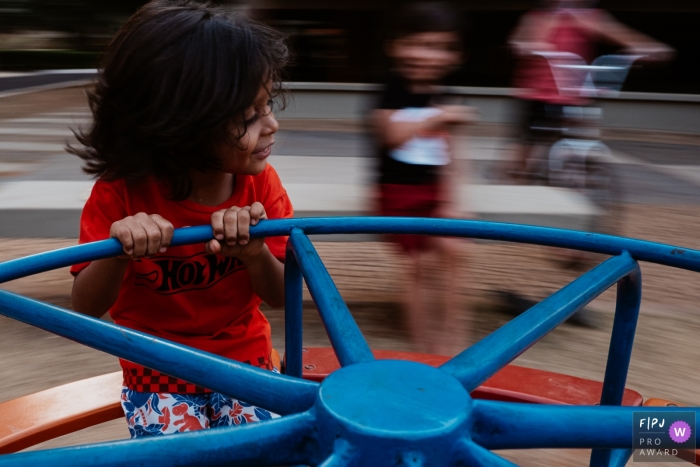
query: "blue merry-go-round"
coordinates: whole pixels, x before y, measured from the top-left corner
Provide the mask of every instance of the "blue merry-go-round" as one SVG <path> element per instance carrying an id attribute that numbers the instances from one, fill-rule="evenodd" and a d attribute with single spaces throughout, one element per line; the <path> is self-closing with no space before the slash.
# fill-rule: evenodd
<path id="1" fill-rule="evenodd" d="M 557 448 L 592 448 L 590 466 L 625 466 L 635 449 L 636 419 L 700 413 L 700 407 L 682 407 L 660 400 L 645 401 L 625 386 L 641 301 L 642 286 L 639 260 L 700 272 L 700 251 L 627 238 L 551 228 L 467 220 L 363 217 L 268 220 L 250 229 L 252 237 L 289 236 L 285 266 L 285 333 L 284 374 L 276 374 L 15 294 L 0 290 L 0 313 L 111 354 L 279 413 L 283 417 L 238 427 L 220 428 L 167 436 L 11 454 L 39 442 L 120 416 L 118 407 L 104 395 L 99 378 L 93 381 L 78 412 L 60 414 L 53 419 L 2 420 L 3 413 L 27 406 L 55 403 L 56 393 L 48 392 L 0 404 L 0 466 L 146 465 L 151 466 L 194 465 L 276 466 L 280 465 L 339 466 L 515 466 L 492 451 L 502 449 Z M 453 358 L 371 350 L 307 235 L 358 233 L 424 234 L 529 243 L 605 254 L 611 257 Z M 615 283 L 617 287 L 617 302 L 606 369 L 602 383 L 508 365 L 515 358 Z M 119 241 L 110 239 L 0 263 L 0 283 L 68 265 L 119 255 L 122 251 Z M 302 284 L 305 280 L 332 344 L 332 351 L 302 347 Z M 176 229 L 172 246 L 207 242 L 212 238 L 210 225 Z M 695 463 L 695 444 L 700 438 L 692 425 L 693 433 L 675 456 Z M 567 398 L 567 387 L 583 387 L 589 397 Z"/>

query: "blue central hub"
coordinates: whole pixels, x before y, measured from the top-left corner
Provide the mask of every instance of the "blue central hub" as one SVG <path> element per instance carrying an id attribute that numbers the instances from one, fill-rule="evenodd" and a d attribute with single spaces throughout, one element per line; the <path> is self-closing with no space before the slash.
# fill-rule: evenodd
<path id="1" fill-rule="evenodd" d="M 316 404 L 321 425 L 319 433 L 326 446 L 343 446 L 353 452 L 352 456 L 356 461 L 351 465 L 395 465 L 398 460 L 408 465 L 421 465 L 424 459 L 445 458 L 445 465 L 449 465 L 450 454 L 460 441 L 468 437 L 469 417 L 472 403 L 470 395 L 455 378 L 440 370 L 420 363 L 405 361 L 381 360 L 345 367 L 333 373 L 323 381 Z M 362 451 L 354 450 L 352 446 L 362 446 Z"/>

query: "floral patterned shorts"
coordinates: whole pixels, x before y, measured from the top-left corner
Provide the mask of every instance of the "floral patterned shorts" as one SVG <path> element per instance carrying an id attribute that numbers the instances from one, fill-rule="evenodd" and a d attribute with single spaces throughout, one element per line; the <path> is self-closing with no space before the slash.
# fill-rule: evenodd
<path id="1" fill-rule="evenodd" d="M 123 386 L 121 394 L 121 404 L 126 416 L 129 430 L 132 438 L 162 435 L 180 432 L 192 431 L 215 427 L 245 424 L 279 417 L 279 415 L 218 393 L 187 394 L 137 392 Z"/>

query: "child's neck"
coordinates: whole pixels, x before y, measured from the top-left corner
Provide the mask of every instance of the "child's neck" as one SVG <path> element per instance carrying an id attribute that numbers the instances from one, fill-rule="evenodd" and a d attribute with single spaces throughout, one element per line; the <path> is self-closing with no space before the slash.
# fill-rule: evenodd
<path id="1" fill-rule="evenodd" d="M 236 178 L 235 174 L 220 172 L 203 172 L 193 171 L 190 175 L 192 182 L 192 191 L 188 199 L 198 204 L 209 206 L 218 206 L 224 202 L 232 196 L 235 186 Z"/>

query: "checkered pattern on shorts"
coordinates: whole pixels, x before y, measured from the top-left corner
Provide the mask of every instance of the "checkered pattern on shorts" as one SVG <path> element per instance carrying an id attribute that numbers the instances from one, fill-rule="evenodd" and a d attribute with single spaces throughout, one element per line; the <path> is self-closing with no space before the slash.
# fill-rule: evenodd
<path id="1" fill-rule="evenodd" d="M 210 393 L 210 390 L 186 381 L 173 377 L 145 367 L 135 368 L 123 369 L 124 382 L 124 386 L 134 391 L 140 392 L 157 393 L 168 393 L 187 394 Z M 272 370 L 273 366 L 269 357 L 258 357 L 255 362 L 249 360 L 241 362 L 264 369 Z"/>
<path id="2" fill-rule="evenodd" d="M 123 369 L 124 381 L 124 385 L 130 389 L 138 392 L 161 393 L 174 393 L 183 394 L 206 393 L 211 391 L 202 387 L 164 374 L 148 368 Z"/>

